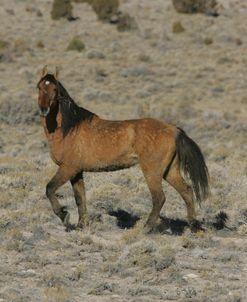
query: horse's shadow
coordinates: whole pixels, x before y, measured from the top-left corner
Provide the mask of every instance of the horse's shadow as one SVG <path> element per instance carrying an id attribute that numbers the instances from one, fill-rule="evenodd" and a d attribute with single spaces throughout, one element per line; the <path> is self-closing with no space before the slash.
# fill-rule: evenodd
<path id="1" fill-rule="evenodd" d="M 162 234 L 180 235 L 184 232 L 185 228 L 189 226 L 187 222 L 183 220 L 179 219 L 173 219 L 165 217 L 160 217 L 160 222 L 155 228 L 152 232 L 158 232 Z M 108 214 L 117 218 L 117 226 L 122 229 L 129 229 L 134 227 L 136 223 L 140 220 L 140 217 L 127 212 L 127 211 L 120 209 L 119 209 L 115 211 L 108 211 Z"/>
<path id="2" fill-rule="evenodd" d="M 136 222 L 140 220 L 140 219 L 141 218 L 136 215 L 131 214 L 124 210 L 120 209 L 119 209 L 115 211 L 112 210 L 108 211 L 108 214 L 117 218 L 117 226 L 122 229 L 129 229 L 134 227 L 136 223 Z"/>
<path id="3" fill-rule="evenodd" d="M 180 236 L 184 233 L 185 229 L 190 227 L 187 221 L 180 219 L 176 219 L 160 216 L 160 220 L 158 224 L 152 229 L 151 233 L 156 233 L 172 235 L 176 236 Z M 116 210 L 108 210 L 108 215 L 116 217 L 117 221 L 117 226 L 121 229 L 132 229 L 141 218 L 138 216 L 121 209 Z M 201 221 L 203 222 L 198 221 L 194 226 L 194 231 L 192 226 L 192 231 L 197 232 L 195 231 L 201 230 L 205 231 L 205 228 L 209 228 L 217 230 L 221 230 L 225 228 L 230 229 L 226 225 L 228 218 L 227 214 L 223 212 L 219 212 L 213 219 L 213 221 L 207 221 L 209 222 Z M 69 224 L 66 229 L 66 231 L 76 230 L 76 225 Z M 100 217 L 97 218 L 100 220 Z"/>
<path id="4" fill-rule="evenodd" d="M 160 221 L 155 228 L 155 231 L 160 233 L 163 234 L 174 235 L 179 236 L 183 234 L 186 228 L 190 227 L 189 226 L 188 222 L 187 222 L 184 220 L 180 219 L 176 219 L 160 216 Z"/>
<path id="5" fill-rule="evenodd" d="M 189 225 L 187 221 L 180 219 L 176 219 L 160 216 L 160 221 L 155 227 L 152 232 L 171 235 L 180 236 L 183 234 L 186 228 L 189 228 Z M 127 212 L 126 210 L 119 209 L 115 211 L 108 211 L 108 214 L 117 218 L 117 224 L 119 228 L 124 229 L 129 229 L 134 227 L 136 223 L 140 220 L 140 217 Z M 195 231 L 201 230 L 205 231 L 204 227 L 208 228 L 208 227 L 212 228 L 216 230 L 221 230 L 228 227 L 226 225 L 228 218 L 227 213 L 221 212 L 217 214 L 211 222 L 199 221 L 197 225 L 195 225 Z"/>

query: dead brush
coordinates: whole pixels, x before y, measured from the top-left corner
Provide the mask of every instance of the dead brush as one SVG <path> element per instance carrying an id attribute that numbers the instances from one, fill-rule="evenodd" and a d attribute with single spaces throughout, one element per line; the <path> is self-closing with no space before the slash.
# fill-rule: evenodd
<path id="1" fill-rule="evenodd" d="M 143 220 L 139 220 L 141 221 L 138 221 L 134 227 L 135 228 L 131 228 L 125 231 L 121 238 L 121 241 L 125 243 L 130 244 L 135 242 L 142 236 L 143 232 Z"/>
<path id="2" fill-rule="evenodd" d="M 22 251 L 23 243 L 23 236 L 22 232 L 18 229 L 17 228 L 13 228 L 7 232 L 7 237 L 8 239 L 5 245 L 5 248 L 10 251 L 18 251 L 18 252 Z"/>
<path id="3" fill-rule="evenodd" d="M 170 246 L 166 245 L 160 245 L 155 242 L 151 240 L 143 239 L 129 246 L 123 255 L 123 259 L 121 256 L 120 259 L 122 265 L 128 267 L 126 268 L 131 268 L 135 266 L 141 269 L 148 269 L 150 268 L 156 271 L 161 271 L 171 266 L 175 261 L 175 255 L 174 251 Z"/>
<path id="4" fill-rule="evenodd" d="M 183 234 L 182 239 L 182 246 L 187 249 L 193 249 L 197 247 L 205 249 L 208 248 L 213 247 L 217 244 L 216 243 L 212 238 L 212 232 L 208 232 L 200 231 L 196 233 L 192 233 L 188 230 Z"/>
<path id="5" fill-rule="evenodd" d="M 45 288 L 44 290 L 45 300 L 47 302 L 65 302 L 70 300 L 70 296 L 67 289 L 63 286 L 61 285 L 57 285 L 57 286 Z"/>

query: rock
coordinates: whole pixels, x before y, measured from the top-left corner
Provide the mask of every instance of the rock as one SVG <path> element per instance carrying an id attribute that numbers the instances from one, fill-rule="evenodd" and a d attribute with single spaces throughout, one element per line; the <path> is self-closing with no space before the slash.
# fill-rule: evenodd
<path id="1" fill-rule="evenodd" d="M 217 8 L 217 4 L 216 0 L 173 0 L 173 3 L 174 7 L 178 13 L 192 14 L 197 13 L 202 13 L 210 16 L 217 17 L 218 15 Z"/>

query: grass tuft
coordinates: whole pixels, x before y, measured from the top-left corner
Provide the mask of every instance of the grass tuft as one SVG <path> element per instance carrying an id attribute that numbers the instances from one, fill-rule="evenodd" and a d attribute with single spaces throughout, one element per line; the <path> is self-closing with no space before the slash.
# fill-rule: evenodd
<path id="1" fill-rule="evenodd" d="M 70 42 L 67 48 L 68 52 L 69 51 L 71 50 L 80 52 L 84 50 L 85 49 L 85 45 L 82 40 L 78 37 L 74 37 Z"/>

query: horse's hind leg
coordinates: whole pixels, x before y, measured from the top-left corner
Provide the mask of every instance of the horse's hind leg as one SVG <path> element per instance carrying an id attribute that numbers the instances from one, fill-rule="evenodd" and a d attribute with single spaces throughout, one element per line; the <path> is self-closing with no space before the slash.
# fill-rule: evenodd
<path id="1" fill-rule="evenodd" d="M 60 187 L 64 184 L 70 179 L 73 174 L 66 167 L 60 166 L 56 174 L 55 175 L 47 185 L 46 188 L 46 195 L 50 201 L 52 208 L 54 212 L 62 221 L 66 226 L 69 225 L 69 214 L 65 207 L 61 205 L 55 195 L 55 193 L 59 187 Z"/>
<path id="2" fill-rule="evenodd" d="M 152 198 L 152 209 L 150 214 L 146 223 L 146 225 L 149 229 L 153 228 L 156 222 L 159 217 L 161 209 L 164 204 L 166 199 L 162 187 L 162 177 L 158 174 L 154 173 L 150 173 L 143 171 L 144 175 L 150 191 Z"/>
<path id="3" fill-rule="evenodd" d="M 192 188 L 185 181 L 181 175 L 179 167 L 175 157 L 175 161 L 165 178 L 165 179 L 170 185 L 174 187 L 181 196 L 183 199 L 186 205 L 187 209 L 187 214 L 188 220 L 191 226 L 192 224 L 196 222 L 196 215 Z"/>
<path id="4" fill-rule="evenodd" d="M 76 176 L 71 179 L 71 183 L 73 188 L 76 204 L 78 208 L 78 213 L 79 217 L 78 224 L 77 228 L 83 228 L 87 223 L 88 218 L 87 215 L 86 201 L 85 190 L 84 184 L 83 175 L 82 173 L 78 173 Z"/>

